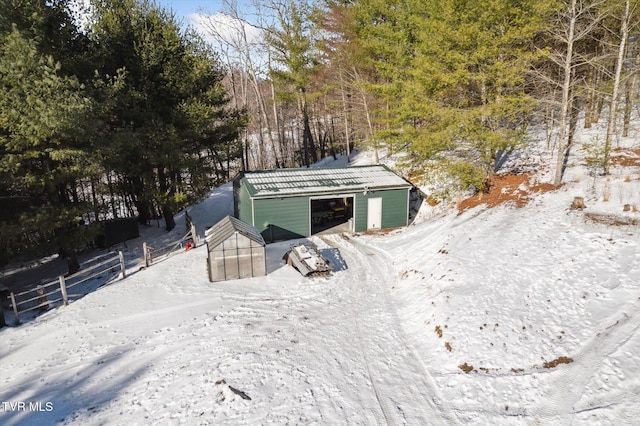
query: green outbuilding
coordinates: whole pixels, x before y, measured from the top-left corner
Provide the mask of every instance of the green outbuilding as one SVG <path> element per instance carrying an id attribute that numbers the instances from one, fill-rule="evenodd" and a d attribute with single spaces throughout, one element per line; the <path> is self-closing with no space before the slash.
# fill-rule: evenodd
<path id="1" fill-rule="evenodd" d="M 283 169 L 239 173 L 234 180 L 234 217 L 255 227 L 267 242 L 305 237 L 324 232 L 352 231 L 357 232 L 406 226 L 408 222 L 411 184 L 383 165 L 366 166 Z"/>

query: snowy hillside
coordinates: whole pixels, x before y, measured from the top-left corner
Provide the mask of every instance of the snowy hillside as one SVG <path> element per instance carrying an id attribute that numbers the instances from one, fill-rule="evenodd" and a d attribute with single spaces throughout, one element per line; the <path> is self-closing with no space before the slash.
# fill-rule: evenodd
<path id="1" fill-rule="evenodd" d="M 330 278 L 307 279 L 281 261 L 290 241 L 267 245 L 269 276 L 214 284 L 207 280 L 205 246 L 179 253 L 144 270 L 135 262 L 142 242 L 158 235 L 154 228 L 128 244 L 129 276 L 25 324 L 0 330 L 0 425 L 84 424 L 116 424 L 129 425 L 168 424 L 200 425 L 311 424 L 505 425 L 636 424 L 640 414 L 640 255 L 640 154 L 629 150 L 616 151 L 630 161 L 620 161 L 609 178 L 590 178 L 577 155 L 560 190 L 536 190 L 535 179 L 546 180 L 543 155 L 524 158 L 538 170 L 514 187 L 500 186 L 480 200 L 475 196 L 462 212 L 452 206 L 423 206 L 418 219 L 407 228 L 381 234 L 316 236 L 312 240 L 341 266 Z M 226 184 L 189 211 L 200 233 L 233 210 L 231 187 Z M 574 196 L 584 196 L 586 210 L 570 210 Z M 497 199 L 511 201 L 490 207 L 486 203 Z M 358 161 L 368 161 L 364 152 Z"/>

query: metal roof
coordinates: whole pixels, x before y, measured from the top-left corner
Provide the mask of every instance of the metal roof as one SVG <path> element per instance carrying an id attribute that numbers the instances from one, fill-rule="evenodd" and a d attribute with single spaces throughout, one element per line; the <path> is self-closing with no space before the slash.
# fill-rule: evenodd
<path id="1" fill-rule="evenodd" d="M 368 166 L 283 169 L 265 171 L 247 172 L 243 176 L 251 196 L 257 198 L 292 196 L 306 194 L 316 194 L 380 189 L 403 188 L 409 188 L 411 184 L 383 165 Z"/>
<path id="2" fill-rule="evenodd" d="M 266 244 L 262 236 L 255 227 L 239 220 L 231 216 L 227 216 L 205 231 L 205 237 L 209 251 L 216 247 L 237 232 L 245 236 L 251 240 L 265 247 Z"/>

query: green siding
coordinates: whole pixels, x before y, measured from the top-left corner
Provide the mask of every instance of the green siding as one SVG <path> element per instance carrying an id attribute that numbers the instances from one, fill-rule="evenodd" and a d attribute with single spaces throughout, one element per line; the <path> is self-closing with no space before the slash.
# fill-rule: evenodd
<path id="1" fill-rule="evenodd" d="M 355 208 L 355 232 L 362 232 L 367 230 L 368 198 L 382 198 L 382 222 L 381 229 L 406 226 L 408 218 L 408 189 L 394 189 L 396 190 L 370 191 L 364 196 L 362 192 L 356 193 Z"/>
<path id="2" fill-rule="evenodd" d="M 310 202 L 311 194 L 292 197 L 274 198 L 262 198 L 252 199 L 245 180 L 241 178 L 234 190 L 236 213 L 239 219 L 256 227 L 267 242 L 291 239 L 310 236 Z M 408 188 L 398 188 L 400 189 L 370 190 L 365 196 L 362 191 L 351 192 L 354 196 L 354 231 L 359 232 L 367 231 L 368 198 L 382 198 L 382 229 L 406 226 L 408 217 Z M 343 193 L 337 189 L 336 193 Z"/>
<path id="3" fill-rule="evenodd" d="M 253 220 L 252 201 L 245 185 L 241 185 L 238 189 L 237 196 L 237 211 L 238 219 L 244 222 L 255 226 Z"/>
<path id="4" fill-rule="evenodd" d="M 369 193 L 366 197 L 362 192 L 355 193 L 354 210 L 354 232 L 361 232 L 367 230 L 367 200 Z M 383 201 L 383 209 L 384 207 L 384 199 Z"/>
<path id="5" fill-rule="evenodd" d="M 408 214 L 408 189 L 403 190 L 387 191 L 383 191 L 382 222 L 382 229 L 390 228 L 407 226 Z"/>
<path id="6" fill-rule="evenodd" d="M 309 197 L 299 197 L 263 199 L 254 199 L 255 217 L 255 226 L 262 235 L 265 241 L 273 241 L 291 239 L 309 236 L 309 224 L 310 216 Z"/>

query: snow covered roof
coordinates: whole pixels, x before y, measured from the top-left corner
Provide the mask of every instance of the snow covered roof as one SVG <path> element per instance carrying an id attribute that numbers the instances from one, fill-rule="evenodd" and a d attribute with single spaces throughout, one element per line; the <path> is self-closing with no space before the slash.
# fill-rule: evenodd
<path id="1" fill-rule="evenodd" d="M 246 172 L 243 176 L 252 197 L 290 196 L 306 194 L 328 193 L 364 190 L 369 189 L 383 189 L 410 188 L 411 184 L 383 165 L 367 166 L 312 168 L 280 169 L 266 171 Z"/>
<path id="2" fill-rule="evenodd" d="M 205 236 L 209 250 L 216 247 L 231 236 L 237 232 L 245 236 L 251 240 L 265 247 L 266 244 L 262 236 L 255 227 L 239 220 L 237 218 L 230 216 L 226 216 L 206 231 Z"/>

